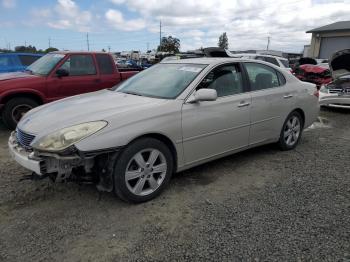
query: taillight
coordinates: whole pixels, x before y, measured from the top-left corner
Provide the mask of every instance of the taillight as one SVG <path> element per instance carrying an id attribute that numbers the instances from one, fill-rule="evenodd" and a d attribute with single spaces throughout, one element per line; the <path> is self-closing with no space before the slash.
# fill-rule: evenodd
<path id="1" fill-rule="evenodd" d="M 315 96 L 318 98 L 319 98 L 319 90 L 315 90 L 313 94 Z"/>

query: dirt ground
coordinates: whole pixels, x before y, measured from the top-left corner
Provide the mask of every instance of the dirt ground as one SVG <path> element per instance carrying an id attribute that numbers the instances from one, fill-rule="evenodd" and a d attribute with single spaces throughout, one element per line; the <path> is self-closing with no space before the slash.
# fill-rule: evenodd
<path id="1" fill-rule="evenodd" d="M 168 187 L 160 197 L 147 203 L 136 205 L 127 204 L 108 193 L 99 194 L 93 185 L 53 184 L 48 180 L 36 181 L 19 181 L 22 176 L 30 174 L 10 159 L 7 149 L 8 131 L 0 126 L 0 261 L 212 261 L 350 261 L 350 110 L 323 109 L 320 114 L 321 120 L 304 132 L 302 141 L 296 150 L 284 152 L 272 145 L 257 148 L 206 164 L 174 176 Z"/>

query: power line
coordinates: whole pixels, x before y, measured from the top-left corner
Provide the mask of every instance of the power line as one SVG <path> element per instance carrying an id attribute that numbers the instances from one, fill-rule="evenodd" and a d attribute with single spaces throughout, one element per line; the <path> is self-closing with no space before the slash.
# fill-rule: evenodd
<path id="1" fill-rule="evenodd" d="M 89 40 L 89 36 L 87 32 L 86 34 L 87 48 L 88 52 L 90 49 Z"/>

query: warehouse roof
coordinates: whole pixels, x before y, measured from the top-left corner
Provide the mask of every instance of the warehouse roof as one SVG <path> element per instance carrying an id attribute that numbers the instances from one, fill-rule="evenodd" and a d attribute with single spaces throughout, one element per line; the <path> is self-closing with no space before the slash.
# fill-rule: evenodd
<path id="1" fill-rule="evenodd" d="M 337 31 L 350 30 L 350 21 L 339 21 L 341 22 L 336 22 L 325 26 L 319 27 L 308 31 L 305 33 L 313 33 L 322 32 Z"/>

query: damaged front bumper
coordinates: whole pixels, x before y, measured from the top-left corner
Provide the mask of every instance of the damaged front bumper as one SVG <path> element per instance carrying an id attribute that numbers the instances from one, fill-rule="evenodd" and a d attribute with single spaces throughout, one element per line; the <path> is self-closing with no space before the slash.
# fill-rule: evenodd
<path id="1" fill-rule="evenodd" d="M 79 151 L 74 147 L 60 154 L 45 152 L 39 152 L 31 149 L 25 148 L 19 143 L 16 137 L 16 133 L 12 132 L 8 142 L 9 150 L 11 155 L 16 162 L 25 168 L 33 172 L 37 175 L 42 177 L 47 176 L 53 178 L 55 182 L 63 182 L 69 179 L 74 180 L 70 178 L 73 174 L 77 180 L 82 180 L 87 177 L 96 182 L 100 190 L 107 191 L 111 191 L 113 188 L 113 177 L 114 163 L 121 148 L 114 148 L 103 150 L 84 152 Z"/>

